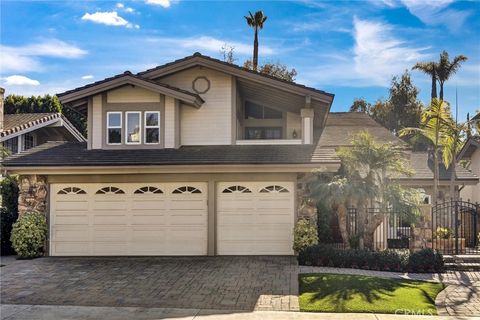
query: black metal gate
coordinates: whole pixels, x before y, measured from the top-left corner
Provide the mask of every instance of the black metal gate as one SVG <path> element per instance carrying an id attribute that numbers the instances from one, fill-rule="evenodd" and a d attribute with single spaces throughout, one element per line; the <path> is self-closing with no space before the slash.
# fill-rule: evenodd
<path id="1" fill-rule="evenodd" d="M 439 203 L 432 207 L 432 217 L 433 249 L 440 251 L 443 254 L 454 254 L 459 255 L 480 254 L 479 237 L 480 237 L 479 204 L 473 203 L 468 201 L 456 200 L 452 200 Z"/>

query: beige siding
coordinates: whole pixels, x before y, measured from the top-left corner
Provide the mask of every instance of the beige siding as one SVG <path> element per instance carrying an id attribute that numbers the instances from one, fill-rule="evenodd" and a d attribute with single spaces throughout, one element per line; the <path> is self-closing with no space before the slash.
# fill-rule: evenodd
<path id="1" fill-rule="evenodd" d="M 102 95 L 97 95 L 93 97 L 92 112 L 92 131 L 91 136 L 89 133 L 89 139 L 91 138 L 92 149 L 100 149 L 102 146 L 102 130 L 104 130 L 104 125 L 102 122 Z"/>
<path id="2" fill-rule="evenodd" d="M 107 92 L 107 103 L 126 103 L 145 102 L 149 103 L 160 102 L 160 97 L 159 93 L 148 90 L 143 88 L 131 86 L 126 86 Z"/>
<path id="3" fill-rule="evenodd" d="M 287 112 L 286 121 L 286 139 L 294 139 L 292 135 L 293 134 L 293 130 L 295 130 L 297 134 L 297 139 L 301 137 L 302 126 L 301 117 L 302 116 L 293 113 Z"/>
<path id="4" fill-rule="evenodd" d="M 165 148 L 179 148 L 179 108 L 178 101 L 171 97 L 166 96 L 165 99 Z"/>
<path id="5" fill-rule="evenodd" d="M 469 199 L 474 202 L 479 202 L 480 204 L 480 182 L 475 185 L 465 186 L 462 190 L 460 194 L 463 199 Z M 470 169 L 472 172 L 478 176 L 480 176 L 480 151 L 478 148 L 473 154 L 471 160 L 471 164 Z"/>
<path id="6" fill-rule="evenodd" d="M 198 109 L 183 104 L 180 111 L 181 145 L 227 145 L 231 144 L 232 138 L 232 83 L 231 76 L 220 72 L 204 68 L 197 67 L 177 73 L 159 80 L 161 82 L 187 90 L 192 91 L 192 83 L 194 79 L 200 76 L 204 76 L 208 78 L 210 82 L 210 90 L 206 93 L 200 95 L 206 102 Z"/>

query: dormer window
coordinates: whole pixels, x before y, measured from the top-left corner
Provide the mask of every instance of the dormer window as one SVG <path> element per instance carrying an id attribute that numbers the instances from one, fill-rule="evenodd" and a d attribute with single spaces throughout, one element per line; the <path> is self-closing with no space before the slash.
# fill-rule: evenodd
<path id="1" fill-rule="evenodd" d="M 121 138 L 122 132 L 122 113 L 120 112 L 107 112 L 107 144 L 121 144 L 122 136 Z"/>
<path id="2" fill-rule="evenodd" d="M 126 112 L 126 144 L 140 144 L 141 142 L 141 112 Z"/>
<path id="3" fill-rule="evenodd" d="M 159 142 L 160 130 L 160 112 L 155 111 L 153 112 L 145 112 L 145 144 L 158 144 Z"/>
<path id="4" fill-rule="evenodd" d="M 263 106 L 247 101 L 245 104 L 245 119 L 282 119 L 283 115 L 282 112 L 268 107 Z"/>

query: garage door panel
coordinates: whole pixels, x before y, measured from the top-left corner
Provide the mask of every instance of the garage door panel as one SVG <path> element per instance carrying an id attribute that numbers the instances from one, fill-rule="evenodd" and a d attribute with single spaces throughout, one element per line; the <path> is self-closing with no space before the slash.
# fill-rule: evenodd
<path id="1" fill-rule="evenodd" d="M 218 217 L 218 224 L 219 226 L 228 225 L 238 225 L 245 224 L 246 221 L 248 221 L 252 220 L 254 216 L 254 212 L 245 213 L 247 212 L 238 212 L 240 213 L 228 212 L 229 213 L 224 212 L 221 216 Z"/>
<path id="2" fill-rule="evenodd" d="M 88 241 L 89 239 L 89 232 L 88 228 L 84 227 L 84 228 L 78 228 L 58 227 L 59 226 L 55 227 L 52 233 L 52 240 L 55 241 Z"/>
<path id="3" fill-rule="evenodd" d="M 206 183 L 156 183 L 152 184 L 124 183 L 101 184 L 89 183 L 71 186 L 63 184 L 51 185 L 51 214 L 51 255 L 205 255 L 207 251 L 207 204 Z M 76 194 L 56 194 L 62 190 L 71 191 L 73 187 L 80 188 L 86 193 Z M 180 194 L 172 194 L 173 190 L 187 186 Z M 191 186 L 198 189 L 202 193 L 188 193 L 196 191 Z"/>
<path id="4" fill-rule="evenodd" d="M 281 215 L 277 213 L 267 213 L 261 212 L 263 213 L 259 213 L 256 217 L 256 223 L 261 224 L 267 225 L 274 221 L 276 225 L 277 224 L 284 224 L 291 228 L 292 217 L 290 213 L 282 215 Z"/>
<path id="5" fill-rule="evenodd" d="M 224 197 L 220 197 L 218 203 L 218 210 L 223 211 L 227 211 L 227 210 L 231 211 L 244 210 L 253 210 L 255 206 L 252 203 L 253 199 L 251 197 L 249 198 L 243 198 L 245 197 L 240 198 L 232 197 L 233 198 Z"/>

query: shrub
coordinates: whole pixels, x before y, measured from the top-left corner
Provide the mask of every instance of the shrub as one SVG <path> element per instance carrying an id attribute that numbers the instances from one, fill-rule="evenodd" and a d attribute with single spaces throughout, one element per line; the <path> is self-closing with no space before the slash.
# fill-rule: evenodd
<path id="1" fill-rule="evenodd" d="M 318 244 L 318 236 L 316 227 L 313 223 L 308 220 L 304 219 L 300 219 L 297 223 L 294 229 L 294 238 L 293 249 L 297 252 L 299 252 L 310 246 Z"/>
<path id="2" fill-rule="evenodd" d="M 453 231 L 451 228 L 445 227 L 437 227 L 436 231 L 435 232 L 435 237 L 438 239 L 450 239 L 453 235 Z"/>
<path id="3" fill-rule="evenodd" d="M 0 183 L 0 192 L 2 201 L 1 205 L 0 214 L 0 224 L 1 228 L 0 233 L 1 247 L 0 251 L 1 255 L 6 255 L 15 254 L 10 241 L 10 237 L 13 223 L 17 220 L 18 214 L 18 187 L 16 178 L 11 176 L 6 176 Z"/>
<path id="4" fill-rule="evenodd" d="M 438 272 L 443 271 L 443 258 L 440 253 L 435 253 L 431 250 L 423 250 L 412 254 L 407 250 L 386 250 L 380 251 L 358 250 L 353 249 L 343 250 L 337 249 L 329 245 L 315 245 L 306 248 L 299 253 L 298 260 L 301 265 L 323 266 L 330 267 L 357 268 L 362 269 L 388 271 L 403 272 L 407 271 L 422 272 Z"/>
<path id="5" fill-rule="evenodd" d="M 11 239 L 13 247 L 20 257 L 29 258 L 41 256 L 43 254 L 47 233 L 47 224 L 44 214 L 33 212 L 31 213 L 25 213 L 17 222 L 13 224 Z"/>

